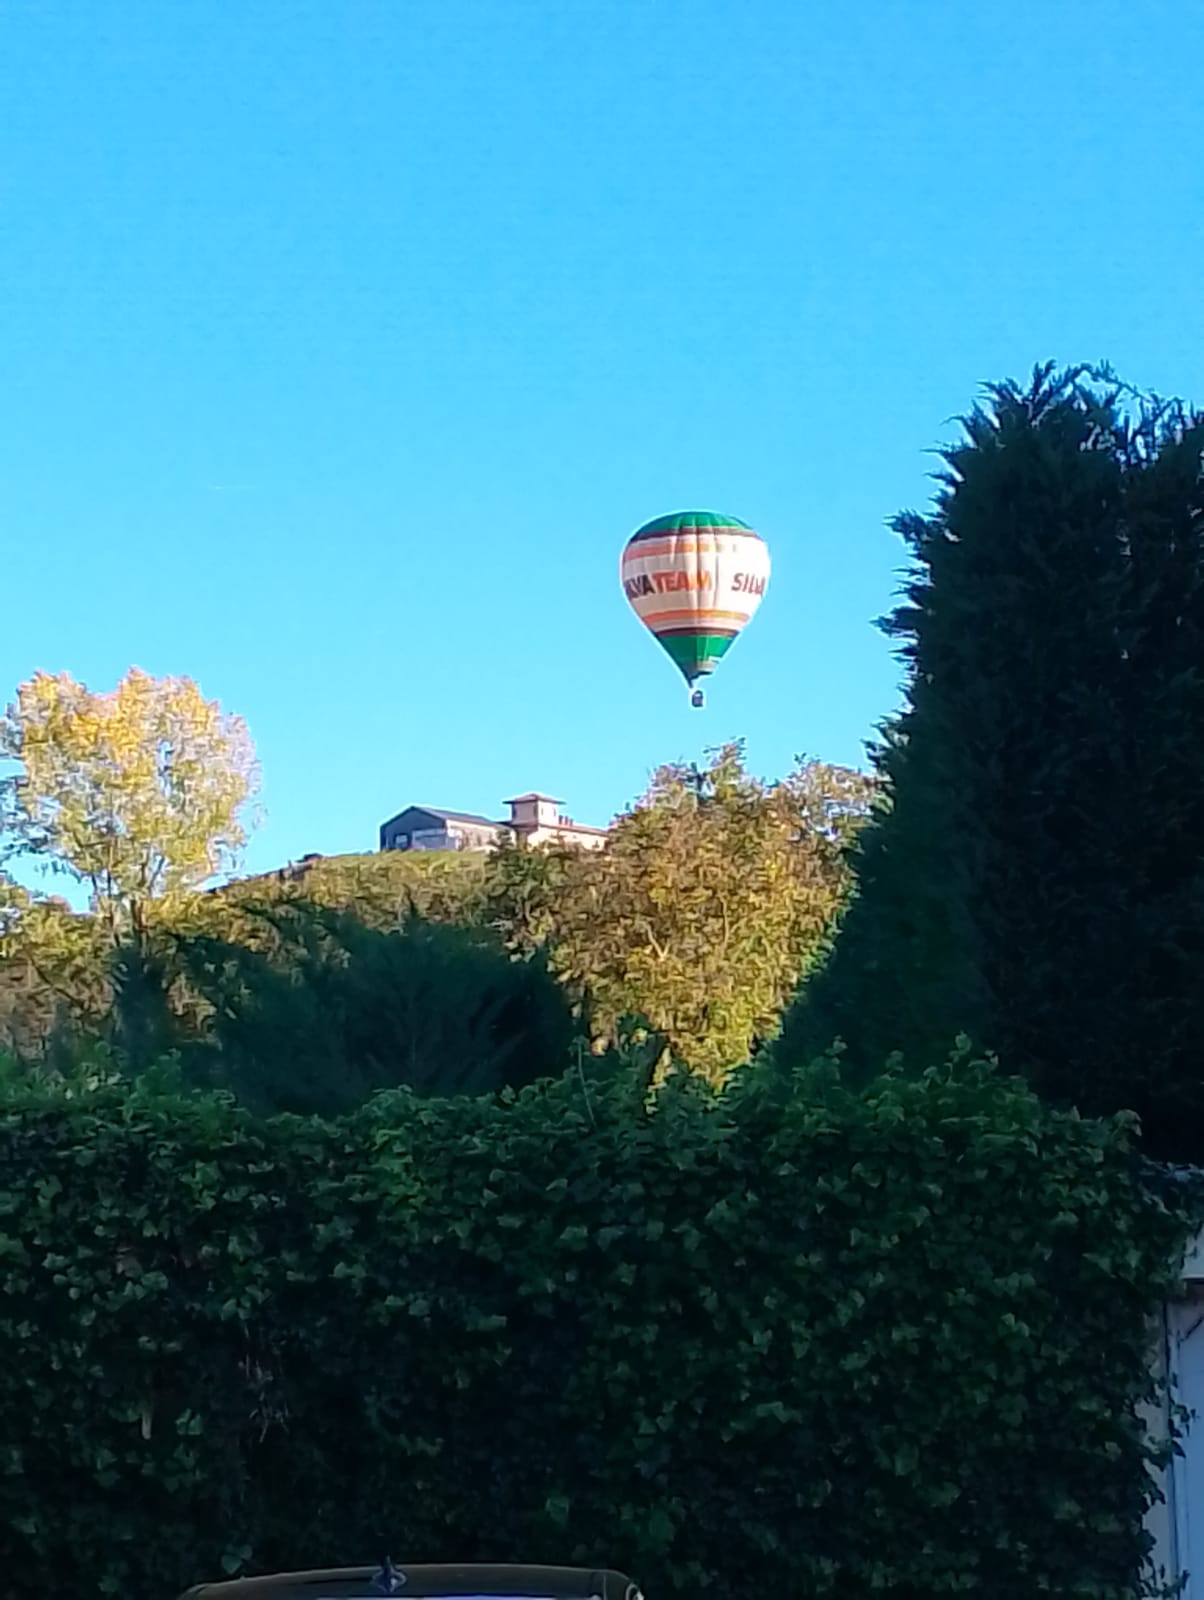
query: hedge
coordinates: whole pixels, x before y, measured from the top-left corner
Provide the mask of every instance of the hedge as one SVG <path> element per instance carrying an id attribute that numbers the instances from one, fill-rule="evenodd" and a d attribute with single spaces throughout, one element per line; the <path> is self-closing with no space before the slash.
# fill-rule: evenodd
<path id="1" fill-rule="evenodd" d="M 656 1594 L 891 1596 L 1056 1594 L 1118 1600 L 1136 1594 L 1152 1453 L 1138 1418 L 1152 1391 L 1147 1318 L 1171 1285 L 1188 1218 L 1143 1178 L 1127 1127 L 1048 1113 L 1023 1086 L 965 1062 L 853 1097 L 826 1066 L 783 1081 L 749 1070 L 723 1096 L 673 1081 L 648 1105 L 620 1082 L 539 1084 L 505 1103 L 380 1097 L 346 1121 L 254 1120 L 228 1102 L 108 1086 L 73 1098 L 31 1092 L 0 1105 L 0 1571 L 10 1600 L 54 1593 L 169 1598 L 187 1583 L 228 1572 L 368 1560 L 514 1559 L 618 1565 Z"/>

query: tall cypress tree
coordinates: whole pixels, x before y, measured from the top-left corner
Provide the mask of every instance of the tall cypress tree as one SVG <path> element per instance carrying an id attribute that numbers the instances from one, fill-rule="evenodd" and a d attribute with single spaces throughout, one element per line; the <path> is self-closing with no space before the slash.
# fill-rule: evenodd
<path id="1" fill-rule="evenodd" d="M 1130 1106 L 1142 1114 L 1150 1144 L 1172 1155 L 1204 1151 L 1204 557 L 1201 419 L 1180 408 L 1141 400 L 1130 418 L 1121 387 L 1043 367 L 1028 388 L 1002 384 L 963 422 L 965 438 L 948 452 L 933 513 L 896 519 L 915 563 L 900 605 L 883 626 L 899 641 L 908 672 L 908 706 L 876 752 L 887 805 L 857 846 L 857 889 L 828 962 L 789 1012 L 776 1053 L 786 1063 L 844 1037 L 854 1069 L 869 1074 L 893 1048 L 918 1068 L 945 1054 L 959 1031 L 998 1052 L 1005 1068 L 1025 1072 L 1052 1098 L 1097 1113 Z"/>

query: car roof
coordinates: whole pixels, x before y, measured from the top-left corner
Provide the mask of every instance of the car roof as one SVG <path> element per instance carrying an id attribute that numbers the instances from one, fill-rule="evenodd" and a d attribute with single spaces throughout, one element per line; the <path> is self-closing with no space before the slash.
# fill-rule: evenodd
<path id="1" fill-rule="evenodd" d="M 393 1569 L 401 1581 L 393 1593 L 401 1600 L 420 1600 L 424 1597 L 481 1595 L 524 1596 L 541 1600 L 640 1600 L 638 1585 L 616 1570 L 514 1565 L 469 1565 L 405 1565 Z M 318 1570 L 231 1580 L 201 1585 L 188 1591 L 180 1600 L 358 1600 L 373 1600 L 385 1591 L 373 1584 L 382 1571 L 379 1564 L 367 1567 Z"/>

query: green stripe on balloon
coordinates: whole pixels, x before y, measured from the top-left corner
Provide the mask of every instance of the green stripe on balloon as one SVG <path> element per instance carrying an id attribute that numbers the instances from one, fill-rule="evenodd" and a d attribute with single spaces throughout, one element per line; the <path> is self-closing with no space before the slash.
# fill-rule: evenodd
<path id="1" fill-rule="evenodd" d="M 700 632 L 678 632 L 658 634 L 658 640 L 688 681 L 710 673 L 731 645 L 735 636 Z"/>
<path id="2" fill-rule="evenodd" d="M 657 518 L 640 527 L 632 537 L 633 541 L 688 529 L 702 528 L 731 529 L 752 532 L 750 525 L 740 520 L 720 513 L 693 511 L 673 514 Z"/>

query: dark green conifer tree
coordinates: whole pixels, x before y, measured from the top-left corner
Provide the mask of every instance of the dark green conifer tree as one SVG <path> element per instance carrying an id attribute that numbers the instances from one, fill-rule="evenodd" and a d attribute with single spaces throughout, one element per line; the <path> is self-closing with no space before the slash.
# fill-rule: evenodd
<path id="1" fill-rule="evenodd" d="M 1204 491 L 1201 419 L 1181 406 L 1133 397 L 1110 380 L 1044 367 L 1027 388 L 999 384 L 964 423 L 965 439 L 948 451 L 934 512 L 896 519 L 915 562 L 900 605 L 885 624 L 908 665 L 908 706 L 876 752 L 886 803 L 856 847 L 857 888 L 828 961 L 788 1013 L 776 1055 L 787 1064 L 844 1038 L 853 1070 L 868 1076 L 894 1048 L 918 1069 L 945 1054 L 963 1031 L 1056 1100 L 1090 1112 L 1137 1109 L 1152 1147 L 1173 1156 L 1204 1153 Z"/>

